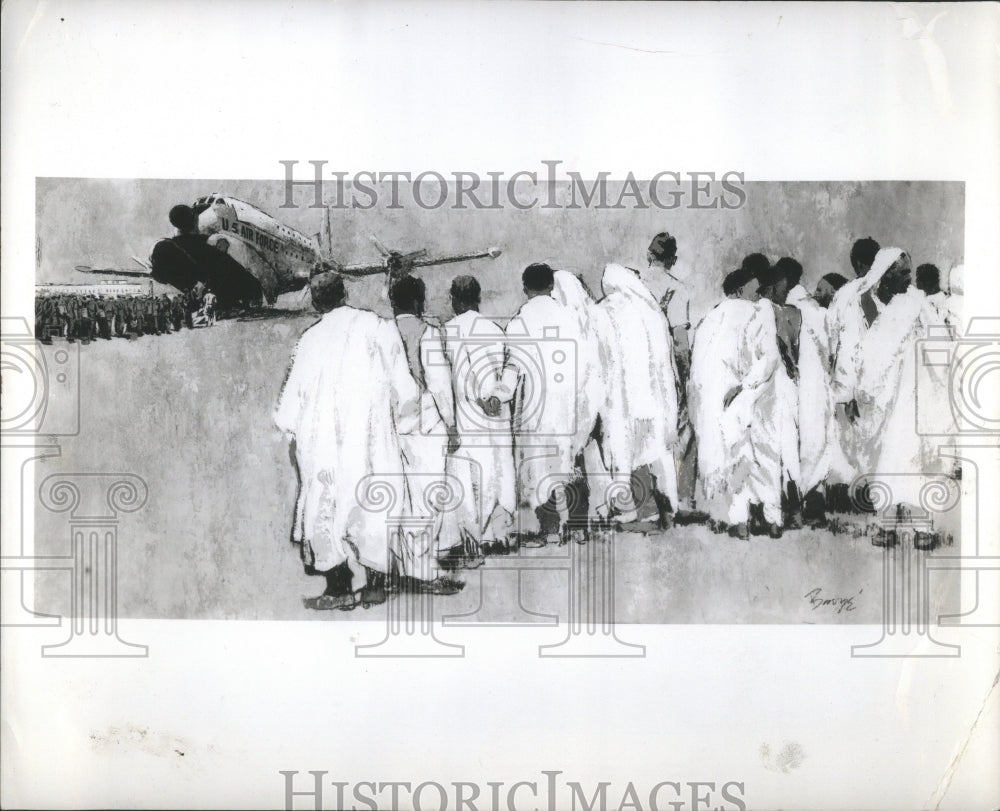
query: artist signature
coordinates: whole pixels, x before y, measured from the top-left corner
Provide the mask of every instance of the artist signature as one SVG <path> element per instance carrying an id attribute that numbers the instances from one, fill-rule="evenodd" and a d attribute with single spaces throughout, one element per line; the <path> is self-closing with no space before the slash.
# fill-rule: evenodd
<path id="1" fill-rule="evenodd" d="M 814 611 L 821 608 L 834 608 L 837 614 L 853 611 L 858 607 L 854 604 L 854 596 L 848 597 L 823 597 L 821 588 L 815 588 L 805 594 L 803 598 L 808 599 Z M 856 596 L 860 595 L 864 591 L 861 589 Z"/>

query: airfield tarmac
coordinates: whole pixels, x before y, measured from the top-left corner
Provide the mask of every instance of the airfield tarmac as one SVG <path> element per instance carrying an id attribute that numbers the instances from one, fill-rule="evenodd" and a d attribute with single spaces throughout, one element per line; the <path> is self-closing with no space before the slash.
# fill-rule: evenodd
<path id="1" fill-rule="evenodd" d="M 307 610 L 302 599 L 322 593 L 324 579 L 304 574 L 297 547 L 288 540 L 295 496 L 295 478 L 285 440 L 271 424 L 271 414 L 297 338 L 318 316 L 280 306 L 254 319 L 221 321 L 214 327 L 134 340 L 99 341 L 80 347 L 80 435 L 63 440 L 61 456 L 40 460 L 35 485 L 51 473 L 132 473 L 146 480 L 149 500 L 139 512 L 123 515 L 118 528 L 118 614 L 124 618 L 287 620 L 386 619 L 386 605 L 348 612 Z M 694 525 L 647 533 L 624 533 L 583 545 L 552 546 L 488 559 L 483 567 L 458 573 L 467 585 L 459 595 L 434 598 L 435 616 L 465 615 L 466 621 L 504 624 L 567 616 L 571 569 L 607 550 L 592 544 L 613 544 L 614 621 L 618 623 L 879 623 L 883 612 L 883 551 L 851 529 L 862 524 L 855 516 L 844 532 L 806 529 L 788 532 L 778 540 L 758 536 L 745 543 Z M 36 498 L 35 550 L 38 555 L 68 555 L 70 544 L 67 516 L 44 509 Z M 37 573 L 35 610 L 68 615 L 71 587 L 68 572 Z M 929 616 L 958 611 L 958 576 L 935 572 L 930 578 Z M 903 555 L 956 554 L 945 548 L 937 553 L 891 552 L 885 559 L 895 568 Z"/>

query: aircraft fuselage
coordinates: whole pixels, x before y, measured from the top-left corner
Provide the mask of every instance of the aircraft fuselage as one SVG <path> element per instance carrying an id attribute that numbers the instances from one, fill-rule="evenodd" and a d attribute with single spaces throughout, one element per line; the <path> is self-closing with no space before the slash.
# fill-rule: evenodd
<path id="1" fill-rule="evenodd" d="M 266 298 L 272 301 L 279 294 L 300 289 L 308 282 L 310 270 L 319 257 L 319 247 L 316 240 L 280 222 L 255 206 L 227 195 L 217 194 L 199 198 L 192 207 L 198 214 L 199 232 L 209 237 L 210 244 L 226 252 L 260 282 Z"/>

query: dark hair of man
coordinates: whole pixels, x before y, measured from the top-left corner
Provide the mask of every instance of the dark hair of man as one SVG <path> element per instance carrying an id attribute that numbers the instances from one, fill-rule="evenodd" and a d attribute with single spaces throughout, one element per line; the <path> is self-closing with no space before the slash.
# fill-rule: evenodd
<path id="1" fill-rule="evenodd" d="M 395 313 L 407 313 L 418 314 L 423 308 L 425 300 L 425 285 L 422 279 L 412 276 L 405 276 L 397 281 L 390 287 L 389 294 L 390 302 Z"/>
<path id="2" fill-rule="evenodd" d="M 667 232 L 660 232 L 652 240 L 648 248 L 648 251 L 656 261 L 663 263 L 676 255 L 677 251 L 677 246 L 676 239 Z"/>
<path id="3" fill-rule="evenodd" d="M 763 253 L 753 253 L 746 256 L 741 263 L 741 269 L 748 271 L 753 278 L 758 278 L 770 268 L 770 261 Z"/>
<path id="4" fill-rule="evenodd" d="M 732 295 L 738 292 L 752 277 L 748 276 L 744 269 L 740 268 L 729 273 L 725 278 L 723 284 L 723 291 L 726 296 Z"/>
<path id="5" fill-rule="evenodd" d="M 180 204 L 171 208 L 168 217 L 171 224 L 179 230 L 186 232 L 193 230 L 197 224 L 197 218 L 190 206 Z"/>
<path id="6" fill-rule="evenodd" d="M 790 289 L 798 285 L 803 274 L 803 269 L 801 264 L 793 258 L 789 257 L 782 257 L 776 264 L 776 268 L 783 272 L 788 283 Z"/>
<path id="7" fill-rule="evenodd" d="M 847 278 L 840 274 L 836 273 L 828 273 L 821 278 L 828 283 L 835 291 L 840 289 L 843 285 L 847 283 Z"/>
<path id="8" fill-rule="evenodd" d="M 470 309 L 478 309 L 481 299 L 481 288 L 479 282 L 475 277 L 467 275 L 462 275 L 454 278 L 451 285 L 450 294 L 456 303 L 460 304 Z"/>
<path id="9" fill-rule="evenodd" d="M 870 268 L 880 248 L 879 243 L 869 236 L 856 241 L 853 246 L 850 255 L 852 265 L 856 263 L 863 265 L 865 267 Z"/>
<path id="10" fill-rule="evenodd" d="M 314 307 L 319 311 L 325 313 L 330 311 L 343 304 L 346 298 L 346 290 L 343 278 L 338 273 L 327 272 L 314 275 L 310 281 L 310 290 Z"/>
<path id="11" fill-rule="evenodd" d="M 916 272 L 916 287 L 928 295 L 932 295 L 940 291 L 940 272 L 938 267 L 932 264 L 926 263 L 917 267 Z"/>
<path id="12" fill-rule="evenodd" d="M 526 267 L 522 274 L 522 282 L 525 289 L 534 292 L 545 292 L 554 286 L 554 274 L 553 270 L 549 265 L 542 263 L 535 263 Z"/>

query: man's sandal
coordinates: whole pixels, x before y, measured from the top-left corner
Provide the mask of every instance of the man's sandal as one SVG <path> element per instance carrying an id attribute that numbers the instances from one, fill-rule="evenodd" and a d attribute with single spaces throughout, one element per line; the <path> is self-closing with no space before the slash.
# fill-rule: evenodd
<path id="1" fill-rule="evenodd" d="M 317 610 L 334 610 L 349 611 L 354 609 L 357 605 L 357 601 L 353 593 L 335 595 L 325 594 L 312 598 L 305 598 L 303 601 L 305 607 Z"/>

